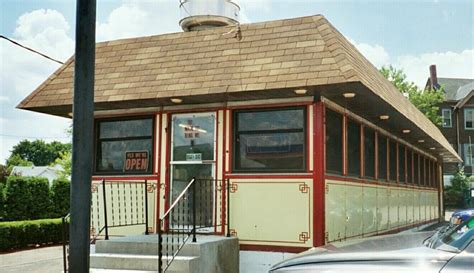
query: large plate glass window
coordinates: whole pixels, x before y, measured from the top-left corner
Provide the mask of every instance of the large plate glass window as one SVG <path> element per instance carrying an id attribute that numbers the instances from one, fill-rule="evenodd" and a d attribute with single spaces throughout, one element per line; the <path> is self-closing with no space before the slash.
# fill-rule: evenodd
<path id="1" fill-rule="evenodd" d="M 364 164 L 365 168 L 364 171 L 365 177 L 370 178 L 375 178 L 375 131 L 369 128 L 365 127 L 364 130 Z"/>
<path id="2" fill-rule="evenodd" d="M 125 173 L 138 174 L 146 174 L 152 172 L 152 168 L 153 156 L 152 152 L 153 142 L 153 117 L 135 118 L 116 120 L 99 120 L 96 124 L 96 149 L 95 172 L 105 174 L 121 174 Z"/>
<path id="3" fill-rule="evenodd" d="M 339 174 L 343 173 L 342 167 L 343 159 L 343 116 L 338 113 L 328 109 L 326 109 L 325 120 L 325 130 L 326 134 L 325 138 L 326 148 L 326 170 L 328 173 Z"/>
<path id="4" fill-rule="evenodd" d="M 234 116 L 234 150 L 233 171 L 238 172 L 300 172 L 305 171 L 306 154 L 305 150 L 306 136 L 305 124 L 306 124 L 306 109 L 302 107 L 300 108 L 272 109 L 243 111 L 235 111 Z"/>
<path id="5" fill-rule="evenodd" d="M 387 147 L 388 141 L 387 137 L 384 136 L 379 134 L 378 137 L 378 178 L 381 180 L 387 180 Z"/>
<path id="6" fill-rule="evenodd" d="M 360 177 L 360 165 L 361 155 L 360 126 L 358 123 L 352 120 L 348 119 L 347 128 L 347 173 L 349 176 Z"/>
<path id="7" fill-rule="evenodd" d="M 389 180 L 392 181 L 396 182 L 397 180 L 397 143 L 393 140 L 390 139 L 389 142 Z"/>

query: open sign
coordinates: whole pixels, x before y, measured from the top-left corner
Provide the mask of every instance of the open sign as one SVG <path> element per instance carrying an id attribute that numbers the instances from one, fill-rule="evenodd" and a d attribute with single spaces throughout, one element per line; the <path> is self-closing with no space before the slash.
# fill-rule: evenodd
<path id="1" fill-rule="evenodd" d="M 145 172 L 148 170 L 149 162 L 149 158 L 148 151 L 130 151 L 125 153 L 124 172 Z"/>

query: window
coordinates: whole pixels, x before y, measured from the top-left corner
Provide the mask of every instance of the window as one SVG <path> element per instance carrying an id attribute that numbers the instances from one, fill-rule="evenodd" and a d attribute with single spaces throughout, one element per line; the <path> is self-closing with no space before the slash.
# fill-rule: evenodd
<path id="1" fill-rule="evenodd" d="M 467 166 L 474 166 L 474 144 L 463 144 L 464 148 L 464 153 L 463 151 L 464 159 L 464 165 Z"/>
<path id="2" fill-rule="evenodd" d="M 414 184 L 419 185 L 420 185 L 420 164 L 419 164 L 420 162 L 418 153 L 414 153 L 414 165 L 413 163 L 414 169 Z"/>
<path id="3" fill-rule="evenodd" d="M 365 177 L 372 178 L 376 177 L 375 176 L 375 131 L 369 128 L 365 127 L 364 130 L 364 173 Z"/>
<path id="4" fill-rule="evenodd" d="M 406 157 L 405 152 L 405 148 L 403 145 L 399 144 L 398 147 L 398 170 L 399 182 L 406 182 L 405 171 L 405 161 Z"/>
<path id="5" fill-rule="evenodd" d="M 391 140 L 389 142 L 389 180 L 392 181 L 397 181 L 397 145 L 395 141 Z"/>
<path id="6" fill-rule="evenodd" d="M 153 118 L 141 118 L 117 120 L 99 120 L 96 124 L 96 149 L 95 172 L 111 174 L 130 173 L 138 174 L 143 173 L 151 173 L 152 169 L 153 156 L 152 152 L 153 126 Z"/>
<path id="7" fill-rule="evenodd" d="M 306 113 L 305 108 L 294 108 L 292 109 L 280 109 L 241 111 L 236 111 L 234 115 L 235 126 L 234 129 L 234 171 L 273 172 L 287 172 L 304 171 L 306 158 L 305 153 L 306 133 L 305 135 Z"/>
<path id="8" fill-rule="evenodd" d="M 388 139 L 384 136 L 380 135 L 378 135 L 378 178 L 383 180 L 387 180 L 387 143 Z"/>
<path id="9" fill-rule="evenodd" d="M 445 127 L 452 127 L 452 114 L 451 109 L 442 109 L 442 126 Z"/>
<path id="10" fill-rule="evenodd" d="M 360 177 L 360 163 L 361 155 L 360 134 L 361 130 L 360 129 L 360 125 L 352 120 L 348 120 L 347 129 L 347 172 L 349 176 L 353 176 Z"/>
<path id="11" fill-rule="evenodd" d="M 474 108 L 468 108 L 464 109 L 464 119 L 465 129 L 474 130 Z"/>
<path id="12" fill-rule="evenodd" d="M 326 140 L 325 138 L 326 146 L 326 171 L 329 173 L 342 174 L 342 170 L 343 140 L 343 119 L 342 115 L 333 111 L 326 109 L 325 121 Z"/>
<path id="13" fill-rule="evenodd" d="M 413 155 L 413 151 L 409 149 L 407 149 L 407 183 L 413 183 L 413 168 L 412 164 L 413 160 L 412 159 Z"/>
<path id="14" fill-rule="evenodd" d="M 420 185 L 424 186 L 426 185 L 426 181 L 425 180 L 426 174 L 425 170 L 426 164 L 425 158 L 422 156 L 420 156 Z"/>

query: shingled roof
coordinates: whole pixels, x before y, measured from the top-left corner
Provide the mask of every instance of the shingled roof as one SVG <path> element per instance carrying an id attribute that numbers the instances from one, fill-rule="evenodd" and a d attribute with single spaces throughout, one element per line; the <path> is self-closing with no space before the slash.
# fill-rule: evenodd
<path id="1" fill-rule="evenodd" d="M 364 86 L 407 119 L 411 121 L 428 136 L 435 140 L 452 159 L 461 160 L 436 126 L 432 123 L 417 109 L 365 58 L 322 15 L 242 25 L 241 30 L 242 38 L 239 42 L 234 36 L 235 27 L 224 27 L 205 30 L 127 39 L 98 43 L 96 48 L 95 101 L 96 109 L 103 109 L 168 105 L 170 97 L 185 97 L 185 102 L 195 103 L 247 98 L 281 97 L 283 91 L 301 87 L 312 87 L 310 94 L 316 94 L 319 88 L 327 90 L 327 86 L 356 83 Z M 60 115 L 65 115 L 70 109 L 72 101 L 74 58 L 71 58 L 32 93 L 19 104 L 19 108 Z"/>

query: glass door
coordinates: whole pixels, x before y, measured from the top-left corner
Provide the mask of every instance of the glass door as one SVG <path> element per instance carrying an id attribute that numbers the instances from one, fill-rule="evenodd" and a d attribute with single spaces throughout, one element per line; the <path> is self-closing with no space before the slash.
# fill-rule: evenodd
<path id="1" fill-rule="evenodd" d="M 201 230 L 209 228 L 213 226 L 214 199 L 214 172 L 215 174 L 216 120 L 215 113 L 195 113 L 193 114 L 176 114 L 172 116 L 171 153 L 170 161 L 171 171 L 171 193 L 170 204 L 177 198 L 193 177 L 197 177 L 196 186 L 196 196 L 191 196 L 184 202 L 192 202 L 196 197 L 197 215 L 197 225 Z M 190 211 L 182 212 L 187 215 L 178 215 L 184 219 L 191 219 Z"/>

